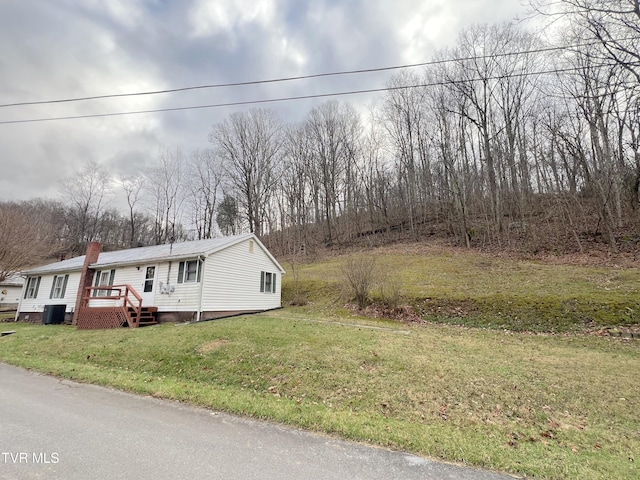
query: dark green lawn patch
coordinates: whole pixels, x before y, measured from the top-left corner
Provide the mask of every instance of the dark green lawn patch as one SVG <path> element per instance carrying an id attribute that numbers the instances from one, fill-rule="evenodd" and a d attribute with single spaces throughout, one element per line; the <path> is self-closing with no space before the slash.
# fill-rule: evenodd
<path id="1" fill-rule="evenodd" d="M 603 327 L 637 325 L 640 321 L 640 303 L 631 298 L 623 302 L 614 300 L 597 302 L 586 299 L 563 299 L 550 296 L 538 299 L 499 295 L 470 299 L 431 298 L 414 301 L 414 307 L 426 320 L 473 327 L 506 329 L 515 331 L 546 332 L 560 333 L 565 332 L 579 332 L 592 329 L 596 326 Z"/>

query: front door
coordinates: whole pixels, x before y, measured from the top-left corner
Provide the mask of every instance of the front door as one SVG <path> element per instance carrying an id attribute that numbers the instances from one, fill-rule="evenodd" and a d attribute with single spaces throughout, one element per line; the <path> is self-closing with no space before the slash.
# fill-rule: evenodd
<path id="1" fill-rule="evenodd" d="M 139 292 L 142 298 L 142 306 L 153 306 L 155 299 L 155 288 L 156 270 L 157 270 L 156 266 L 147 266 L 143 268 L 144 279 L 143 280 L 142 290 Z"/>

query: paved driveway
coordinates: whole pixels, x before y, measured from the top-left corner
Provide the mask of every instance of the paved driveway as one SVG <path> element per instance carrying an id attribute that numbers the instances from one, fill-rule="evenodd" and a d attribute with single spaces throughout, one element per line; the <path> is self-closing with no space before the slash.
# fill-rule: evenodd
<path id="1" fill-rule="evenodd" d="M 313 479 L 368 480 L 415 479 L 504 480 L 512 477 L 430 461 L 414 455 L 365 446 L 275 425 L 179 404 L 59 379 L 0 364 L 0 479 L 193 479 Z"/>

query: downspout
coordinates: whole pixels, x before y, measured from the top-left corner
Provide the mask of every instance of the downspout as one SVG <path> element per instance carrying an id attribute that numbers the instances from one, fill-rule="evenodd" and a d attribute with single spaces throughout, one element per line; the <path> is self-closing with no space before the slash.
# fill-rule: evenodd
<path id="1" fill-rule="evenodd" d="M 201 318 L 203 302 L 204 286 L 205 281 L 204 272 L 204 268 L 205 262 L 201 255 L 198 257 L 199 263 L 200 268 L 201 266 L 200 279 L 201 279 L 200 284 L 200 293 L 199 304 L 197 313 L 196 322 L 200 322 Z"/>
<path id="2" fill-rule="evenodd" d="M 14 318 L 14 322 L 16 322 L 19 320 L 19 316 L 22 309 L 22 305 L 26 290 L 28 283 L 28 277 L 26 277 L 24 282 L 19 301 L 16 313 Z"/>

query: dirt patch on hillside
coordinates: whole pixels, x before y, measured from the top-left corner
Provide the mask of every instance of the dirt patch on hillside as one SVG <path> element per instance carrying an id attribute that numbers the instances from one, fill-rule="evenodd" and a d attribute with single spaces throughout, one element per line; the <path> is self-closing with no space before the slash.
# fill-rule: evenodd
<path id="1" fill-rule="evenodd" d="M 230 343 L 228 340 L 222 339 L 218 339 L 211 341 L 197 347 L 196 350 L 197 354 L 205 355 L 213 352 Z"/>
<path id="2" fill-rule="evenodd" d="M 412 306 L 406 305 L 402 305 L 392 308 L 384 305 L 376 304 L 369 305 L 362 309 L 360 309 L 356 304 L 347 304 L 346 307 L 355 313 L 361 315 L 371 318 L 380 318 L 393 320 L 410 323 L 425 323 L 423 319 L 417 314 Z"/>

